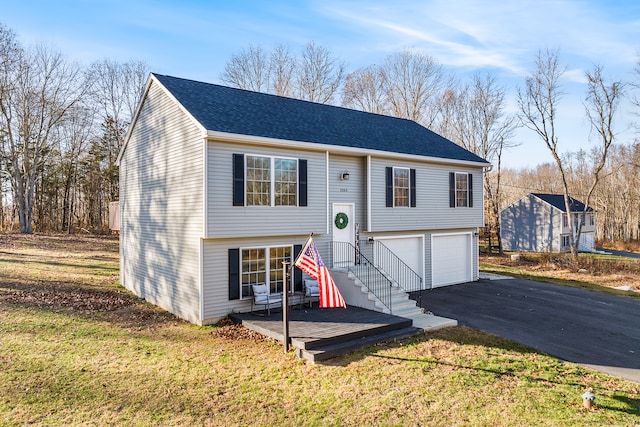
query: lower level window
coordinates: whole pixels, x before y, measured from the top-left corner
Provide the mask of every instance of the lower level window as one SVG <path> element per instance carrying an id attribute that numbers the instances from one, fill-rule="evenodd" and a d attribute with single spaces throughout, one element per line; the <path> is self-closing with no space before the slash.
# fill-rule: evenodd
<path id="1" fill-rule="evenodd" d="M 562 248 L 565 248 L 570 247 L 570 237 L 569 235 L 565 235 L 563 236 L 562 237 Z"/>
<path id="2" fill-rule="evenodd" d="M 282 293 L 284 280 L 282 270 L 282 261 L 287 261 L 291 262 L 291 256 L 292 250 L 290 246 L 280 246 L 282 247 L 258 248 L 241 249 L 241 276 L 242 298 L 251 297 L 251 285 L 258 284 L 266 284 L 269 288 L 271 293 Z"/>

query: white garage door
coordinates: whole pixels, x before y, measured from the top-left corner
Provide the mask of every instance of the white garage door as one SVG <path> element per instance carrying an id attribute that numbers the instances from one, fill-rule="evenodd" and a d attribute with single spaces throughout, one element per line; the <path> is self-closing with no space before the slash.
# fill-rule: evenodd
<path id="1" fill-rule="evenodd" d="M 583 251 L 590 251 L 594 250 L 595 246 L 595 242 L 594 233 L 581 233 L 580 238 L 579 249 Z"/>
<path id="2" fill-rule="evenodd" d="M 424 259 L 424 241 L 422 236 L 414 236 L 412 237 L 376 238 L 396 255 L 415 272 L 421 277 L 424 277 L 424 271 L 423 267 Z M 382 265 L 383 269 L 388 268 L 383 265 L 384 261 L 384 257 L 379 257 L 382 259 L 376 259 L 375 262 Z"/>
<path id="3" fill-rule="evenodd" d="M 471 233 L 464 234 L 432 235 L 432 287 L 437 287 L 468 282 L 472 280 Z"/>

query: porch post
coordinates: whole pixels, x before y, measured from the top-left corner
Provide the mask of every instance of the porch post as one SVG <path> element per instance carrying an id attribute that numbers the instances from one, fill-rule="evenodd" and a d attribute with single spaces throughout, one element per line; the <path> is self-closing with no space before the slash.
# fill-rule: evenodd
<path id="1" fill-rule="evenodd" d="M 289 319 L 288 290 L 289 286 L 288 283 L 289 269 L 290 261 L 282 261 L 283 269 L 283 295 L 282 302 L 283 306 L 282 310 L 283 316 L 283 327 L 284 349 L 284 353 L 287 354 L 289 349 Z"/>

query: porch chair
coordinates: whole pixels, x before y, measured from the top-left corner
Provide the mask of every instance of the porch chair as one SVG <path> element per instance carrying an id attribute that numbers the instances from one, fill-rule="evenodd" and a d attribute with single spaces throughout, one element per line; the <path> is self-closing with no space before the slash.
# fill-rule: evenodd
<path id="1" fill-rule="evenodd" d="M 319 285 L 317 281 L 312 279 L 305 279 L 303 283 L 304 287 L 303 298 L 304 303 L 309 302 L 309 306 L 312 307 L 313 300 L 319 301 L 319 295 L 320 297 L 319 289 Z"/>
<path id="2" fill-rule="evenodd" d="M 263 305 L 267 311 L 267 315 L 270 315 L 270 308 L 271 304 L 282 303 L 282 297 L 279 295 L 271 295 L 268 288 L 266 284 L 254 284 L 252 286 L 253 296 L 251 310 L 253 313 L 253 305 Z"/>

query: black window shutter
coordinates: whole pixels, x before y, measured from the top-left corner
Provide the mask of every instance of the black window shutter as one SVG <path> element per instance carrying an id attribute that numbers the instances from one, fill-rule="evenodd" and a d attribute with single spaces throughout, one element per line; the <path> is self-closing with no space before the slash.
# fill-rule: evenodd
<path id="1" fill-rule="evenodd" d="M 416 207 L 416 169 L 411 168 L 413 169 L 410 169 L 410 206 L 412 207 Z"/>
<path id="2" fill-rule="evenodd" d="M 244 206 L 244 154 L 233 154 L 233 206 Z"/>
<path id="3" fill-rule="evenodd" d="M 455 208 L 456 204 L 456 192 L 455 173 L 450 171 L 449 176 L 449 198 L 450 206 L 451 208 Z"/>
<path id="4" fill-rule="evenodd" d="M 302 270 L 292 265 L 294 285 L 294 291 L 302 291 Z M 302 249 L 302 245 L 294 245 L 294 251 L 293 260 L 295 261 Z"/>
<path id="5" fill-rule="evenodd" d="M 473 176 L 472 174 L 468 174 L 468 207 L 473 207 Z"/>
<path id="6" fill-rule="evenodd" d="M 235 300 L 240 298 L 240 249 L 228 249 L 228 258 L 229 292 L 229 300 Z"/>
<path id="7" fill-rule="evenodd" d="M 299 159 L 298 162 L 298 177 L 299 199 L 299 206 L 308 206 L 307 197 L 307 160 Z"/>
<path id="8" fill-rule="evenodd" d="M 391 167 L 386 167 L 386 207 L 393 207 L 393 168 Z"/>

